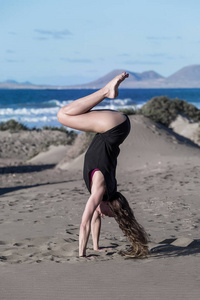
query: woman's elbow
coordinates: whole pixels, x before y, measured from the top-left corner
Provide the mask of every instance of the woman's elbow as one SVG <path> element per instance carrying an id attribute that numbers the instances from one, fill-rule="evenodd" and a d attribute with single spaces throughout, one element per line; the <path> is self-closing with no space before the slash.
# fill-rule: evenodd
<path id="1" fill-rule="evenodd" d="M 58 111 L 57 116 L 57 118 L 60 123 L 63 123 L 61 121 L 63 117 L 63 112 L 62 108 Z"/>
<path id="2" fill-rule="evenodd" d="M 72 112 L 69 110 L 71 109 L 67 107 L 63 107 L 58 111 L 57 116 L 57 118 L 60 123 L 66 126 L 72 127 L 70 125 L 70 120 L 73 115 L 69 112 Z"/>
<path id="3" fill-rule="evenodd" d="M 65 110 L 66 109 L 62 108 L 58 111 L 57 116 L 57 118 L 59 122 L 63 125 L 68 126 L 68 115 Z"/>

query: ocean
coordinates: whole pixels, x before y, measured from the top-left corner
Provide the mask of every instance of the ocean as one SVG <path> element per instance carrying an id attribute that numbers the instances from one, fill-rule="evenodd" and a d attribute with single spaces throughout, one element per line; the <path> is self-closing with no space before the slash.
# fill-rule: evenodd
<path id="1" fill-rule="evenodd" d="M 44 126 L 62 126 L 57 120 L 57 113 L 60 108 L 74 100 L 94 92 L 95 90 L 76 89 L 62 90 L 6 90 L 2 89 L 0 92 L 0 122 L 4 122 L 10 119 L 14 119 L 30 128 L 41 128 Z M 143 106 L 147 101 L 156 96 L 160 96 L 165 95 L 172 99 L 177 98 L 185 100 L 189 103 L 191 103 L 200 109 L 200 89 L 120 89 L 118 98 L 114 99 L 115 100 L 106 99 L 96 107 L 99 109 L 107 109 L 132 108 L 130 107 L 139 108 Z"/>

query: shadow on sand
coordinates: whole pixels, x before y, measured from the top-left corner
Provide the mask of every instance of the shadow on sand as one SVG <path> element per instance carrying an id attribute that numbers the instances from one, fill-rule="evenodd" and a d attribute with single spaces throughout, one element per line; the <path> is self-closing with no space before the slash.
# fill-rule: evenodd
<path id="1" fill-rule="evenodd" d="M 18 186 L 5 188 L 0 188 L 0 195 L 3 195 L 7 193 L 14 192 L 14 191 L 26 189 L 31 188 L 42 186 L 48 185 L 51 184 L 49 185 L 64 183 L 72 182 L 75 180 L 65 180 L 67 181 L 52 182 L 48 182 L 40 184 L 30 185 L 24 186 L 20 185 L 22 186 Z"/>
<path id="2" fill-rule="evenodd" d="M 27 165 L 11 166 L 1 167 L 0 170 L 0 174 L 4 175 L 5 174 L 27 173 L 38 172 L 43 171 L 47 169 L 51 169 L 55 167 L 55 164 L 48 164 L 46 165 Z"/>
<path id="3" fill-rule="evenodd" d="M 186 256 L 198 254 L 200 253 L 200 239 L 196 239 L 192 241 L 186 246 L 177 246 L 170 244 L 172 243 L 177 240 L 175 239 L 167 239 L 160 243 L 162 245 L 154 247 L 150 251 L 150 256 L 153 257 L 158 258 L 169 257 L 173 257 Z"/>
<path id="4" fill-rule="evenodd" d="M 0 168 L 0 173 L 1 175 L 12 174 L 20 174 L 25 173 L 40 172 L 49 169 L 53 169 L 55 166 L 55 164 L 49 164 L 47 165 L 30 165 L 12 166 L 4 167 Z M 19 190 L 36 187 L 42 186 L 50 184 L 53 185 L 53 184 L 64 183 L 73 181 L 75 180 L 63 180 L 65 181 L 55 182 L 48 182 L 30 185 L 24 185 L 9 187 L 4 187 L 0 188 L 0 195 L 3 195 L 7 193 Z"/>
<path id="5" fill-rule="evenodd" d="M 14 191 L 26 189 L 31 188 L 42 186 L 49 185 L 49 184 L 51 185 L 55 184 L 64 183 L 70 182 L 69 180 L 67 181 L 54 182 L 52 183 L 53 182 L 48 182 L 40 184 L 30 185 L 24 186 L 20 185 L 22 186 L 11 187 L 5 188 L 0 188 L 0 194 L 1 196 L 7 193 L 14 192 Z M 71 181 L 73 181 L 72 179 Z"/>

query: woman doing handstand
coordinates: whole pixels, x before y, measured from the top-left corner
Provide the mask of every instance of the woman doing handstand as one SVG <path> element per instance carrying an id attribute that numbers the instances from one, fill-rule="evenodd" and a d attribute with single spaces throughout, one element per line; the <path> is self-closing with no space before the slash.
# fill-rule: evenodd
<path id="1" fill-rule="evenodd" d="M 93 244 L 94 250 L 99 250 L 99 241 L 101 222 L 101 216 L 105 216 L 114 217 L 120 228 L 127 237 L 131 245 L 129 249 L 121 252 L 120 254 L 131 257 L 140 258 L 145 257 L 148 253 L 147 236 L 142 226 L 139 225 L 134 216 L 133 212 L 124 196 L 117 191 L 117 184 L 115 176 L 116 172 L 117 158 L 120 151 L 119 146 L 129 134 L 130 130 L 130 122 L 127 116 L 120 112 L 107 110 L 90 110 L 106 98 L 115 99 L 118 95 L 118 88 L 121 82 L 126 79 L 129 75 L 124 72 L 112 80 L 103 88 L 92 94 L 74 101 L 60 109 L 58 113 L 58 119 L 60 123 L 66 126 L 77 130 L 96 133 L 94 138 L 85 155 L 84 170 L 84 179 L 87 187 L 91 195 L 85 206 L 80 227 L 79 240 L 79 257 L 86 256 L 86 249 L 90 231 L 92 231 Z"/>

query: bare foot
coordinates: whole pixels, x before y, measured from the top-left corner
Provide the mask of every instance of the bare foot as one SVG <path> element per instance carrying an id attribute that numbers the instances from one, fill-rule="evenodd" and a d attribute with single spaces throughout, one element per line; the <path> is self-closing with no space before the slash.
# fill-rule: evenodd
<path id="1" fill-rule="evenodd" d="M 112 99 L 116 98 L 118 95 L 118 88 L 122 81 L 123 81 L 130 76 L 129 75 L 129 74 L 125 72 L 123 72 L 123 73 L 117 76 L 113 79 L 106 85 L 104 89 L 106 90 L 106 97 Z"/>

